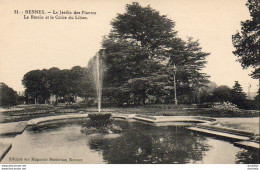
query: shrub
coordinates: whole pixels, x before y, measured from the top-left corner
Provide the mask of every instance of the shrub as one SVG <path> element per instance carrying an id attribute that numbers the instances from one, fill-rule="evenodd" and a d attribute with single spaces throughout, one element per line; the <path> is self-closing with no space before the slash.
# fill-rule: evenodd
<path id="1" fill-rule="evenodd" d="M 88 117 L 89 117 L 91 121 L 90 122 L 90 126 L 106 126 L 111 123 L 111 118 L 110 120 L 111 114 L 109 113 L 91 113 L 93 114 L 89 114 Z"/>
<path id="2" fill-rule="evenodd" d="M 213 105 L 212 109 L 216 111 L 219 111 L 223 113 L 241 113 L 241 111 L 236 105 L 229 102 L 224 102 L 222 103 L 217 103 Z"/>
<path id="3" fill-rule="evenodd" d="M 246 100 L 243 106 L 244 109 L 249 110 L 259 110 L 259 101 L 251 100 Z"/>
<path id="4" fill-rule="evenodd" d="M 212 108 L 212 105 L 214 104 L 210 103 L 205 103 L 201 104 L 197 104 L 197 107 L 200 108 Z"/>
<path id="5" fill-rule="evenodd" d="M 93 121 L 108 120 L 110 119 L 111 115 L 110 113 L 91 113 L 93 114 L 89 114 L 88 117 Z"/>

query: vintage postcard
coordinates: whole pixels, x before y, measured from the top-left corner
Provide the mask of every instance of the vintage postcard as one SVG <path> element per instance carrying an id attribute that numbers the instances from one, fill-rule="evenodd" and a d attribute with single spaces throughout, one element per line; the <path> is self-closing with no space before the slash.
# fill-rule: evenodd
<path id="1" fill-rule="evenodd" d="M 0 161 L 4 168 L 11 168 L 7 165 L 15 166 L 29 164 L 247 164 L 247 169 L 258 169 L 259 158 L 259 48 L 260 4 L 259 0 L 133 0 L 40 0 L 36 1 L 30 0 L 0 0 L 0 145 Z"/>

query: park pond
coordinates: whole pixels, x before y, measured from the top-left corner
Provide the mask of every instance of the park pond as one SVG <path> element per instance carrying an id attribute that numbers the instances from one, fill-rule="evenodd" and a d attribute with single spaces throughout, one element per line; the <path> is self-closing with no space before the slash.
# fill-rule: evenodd
<path id="1" fill-rule="evenodd" d="M 237 147 L 228 141 L 221 140 L 216 138 L 205 136 L 201 134 L 190 131 L 183 126 L 170 126 L 158 127 L 140 122 L 128 122 L 120 120 L 114 120 L 114 124 L 122 128 L 123 132 L 120 134 L 95 134 L 87 135 L 81 132 L 81 129 L 88 120 L 80 121 L 66 123 L 49 123 L 28 127 L 22 134 L 15 137 L 12 148 L 2 161 L 2 163 L 52 163 L 99 164 L 103 163 L 116 164 L 120 163 L 129 164 L 145 164 L 149 163 L 170 164 L 185 164 L 189 163 L 200 164 L 210 164 L 259 163 L 259 150 L 249 150 Z"/>

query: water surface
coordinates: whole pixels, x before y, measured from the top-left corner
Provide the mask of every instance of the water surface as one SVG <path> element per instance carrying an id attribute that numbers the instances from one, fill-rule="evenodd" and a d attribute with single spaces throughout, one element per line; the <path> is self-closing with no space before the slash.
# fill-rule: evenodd
<path id="1" fill-rule="evenodd" d="M 123 129 L 123 134 L 108 134 L 104 135 L 100 134 L 87 135 L 79 132 L 86 122 L 59 123 L 43 125 L 26 129 L 23 134 L 16 136 L 12 148 L 3 160 L 2 163 L 81 163 L 92 163 L 99 164 L 104 163 L 117 164 L 121 163 L 128 164 L 133 164 L 137 163 L 142 164 L 150 163 L 171 164 L 175 163 L 182 164 L 190 163 L 201 164 L 219 164 L 250 163 L 259 163 L 259 156 L 256 150 L 248 150 L 236 147 L 232 143 L 199 134 L 191 131 L 182 126 L 155 127 L 151 125 L 138 122 L 128 122 L 115 120 L 114 123 Z"/>

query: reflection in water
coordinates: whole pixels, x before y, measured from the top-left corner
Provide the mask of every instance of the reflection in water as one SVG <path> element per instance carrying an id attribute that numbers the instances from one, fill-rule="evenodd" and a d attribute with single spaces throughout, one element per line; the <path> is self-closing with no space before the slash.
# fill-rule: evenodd
<path id="1" fill-rule="evenodd" d="M 79 125 L 79 126 L 84 124 L 85 125 L 87 121 L 80 120 L 82 121 L 76 120 L 78 121 L 74 120 L 61 120 L 59 121 L 55 122 L 57 123 L 51 122 L 41 123 L 37 125 L 27 127 L 26 130 L 27 132 L 31 134 L 38 133 L 44 133 L 50 131 L 55 131 L 60 130 L 65 127 L 68 126 L 75 125 Z"/>
<path id="2" fill-rule="evenodd" d="M 16 136 L 12 148 L 1 163 L 111 163 L 115 164 L 122 163 L 126 164 L 139 163 L 159 163 L 163 164 L 170 163 L 180 163 L 178 164 L 192 163 L 259 163 L 259 157 L 257 152 L 236 147 L 231 143 L 217 139 L 206 137 L 200 134 L 194 133 L 183 127 L 174 126 L 162 127 L 156 127 L 151 125 L 138 122 L 113 121 L 124 130 L 121 134 L 97 134 L 87 135 L 80 132 L 81 128 L 87 125 L 87 120 L 70 123 L 51 123 L 27 128 L 23 134 Z M 47 159 L 43 162 L 38 161 L 9 161 L 10 157 L 32 158 Z M 49 161 L 48 158 L 53 158 L 66 159 L 66 162 L 54 161 Z M 70 158 L 78 159 L 83 161 L 69 162 Z"/>
<path id="3" fill-rule="evenodd" d="M 236 160 L 237 158 L 236 163 L 239 164 L 254 164 L 259 163 L 259 154 L 259 150 L 241 150 L 243 151 L 239 151 L 236 155 Z M 257 159 L 258 161 L 256 161 Z"/>
<path id="4" fill-rule="evenodd" d="M 205 142 L 206 138 L 193 133 L 189 131 L 183 127 L 156 127 L 149 125 L 138 123 L 120 123 L 119 127 L 123 128 L 124 133 L 118 138 L 111 139 L 109 140 L 101 138 L 94 138 L 90 140 L 89 144 L 91 149 L 99 151 L 102 151 L 103 157 L 108 163 L 162 163 L 182 163 L 180 164 L 189 163 L 194 163 L 202 160 L 203 152 L 209 150 L 209 145 Z"/>

